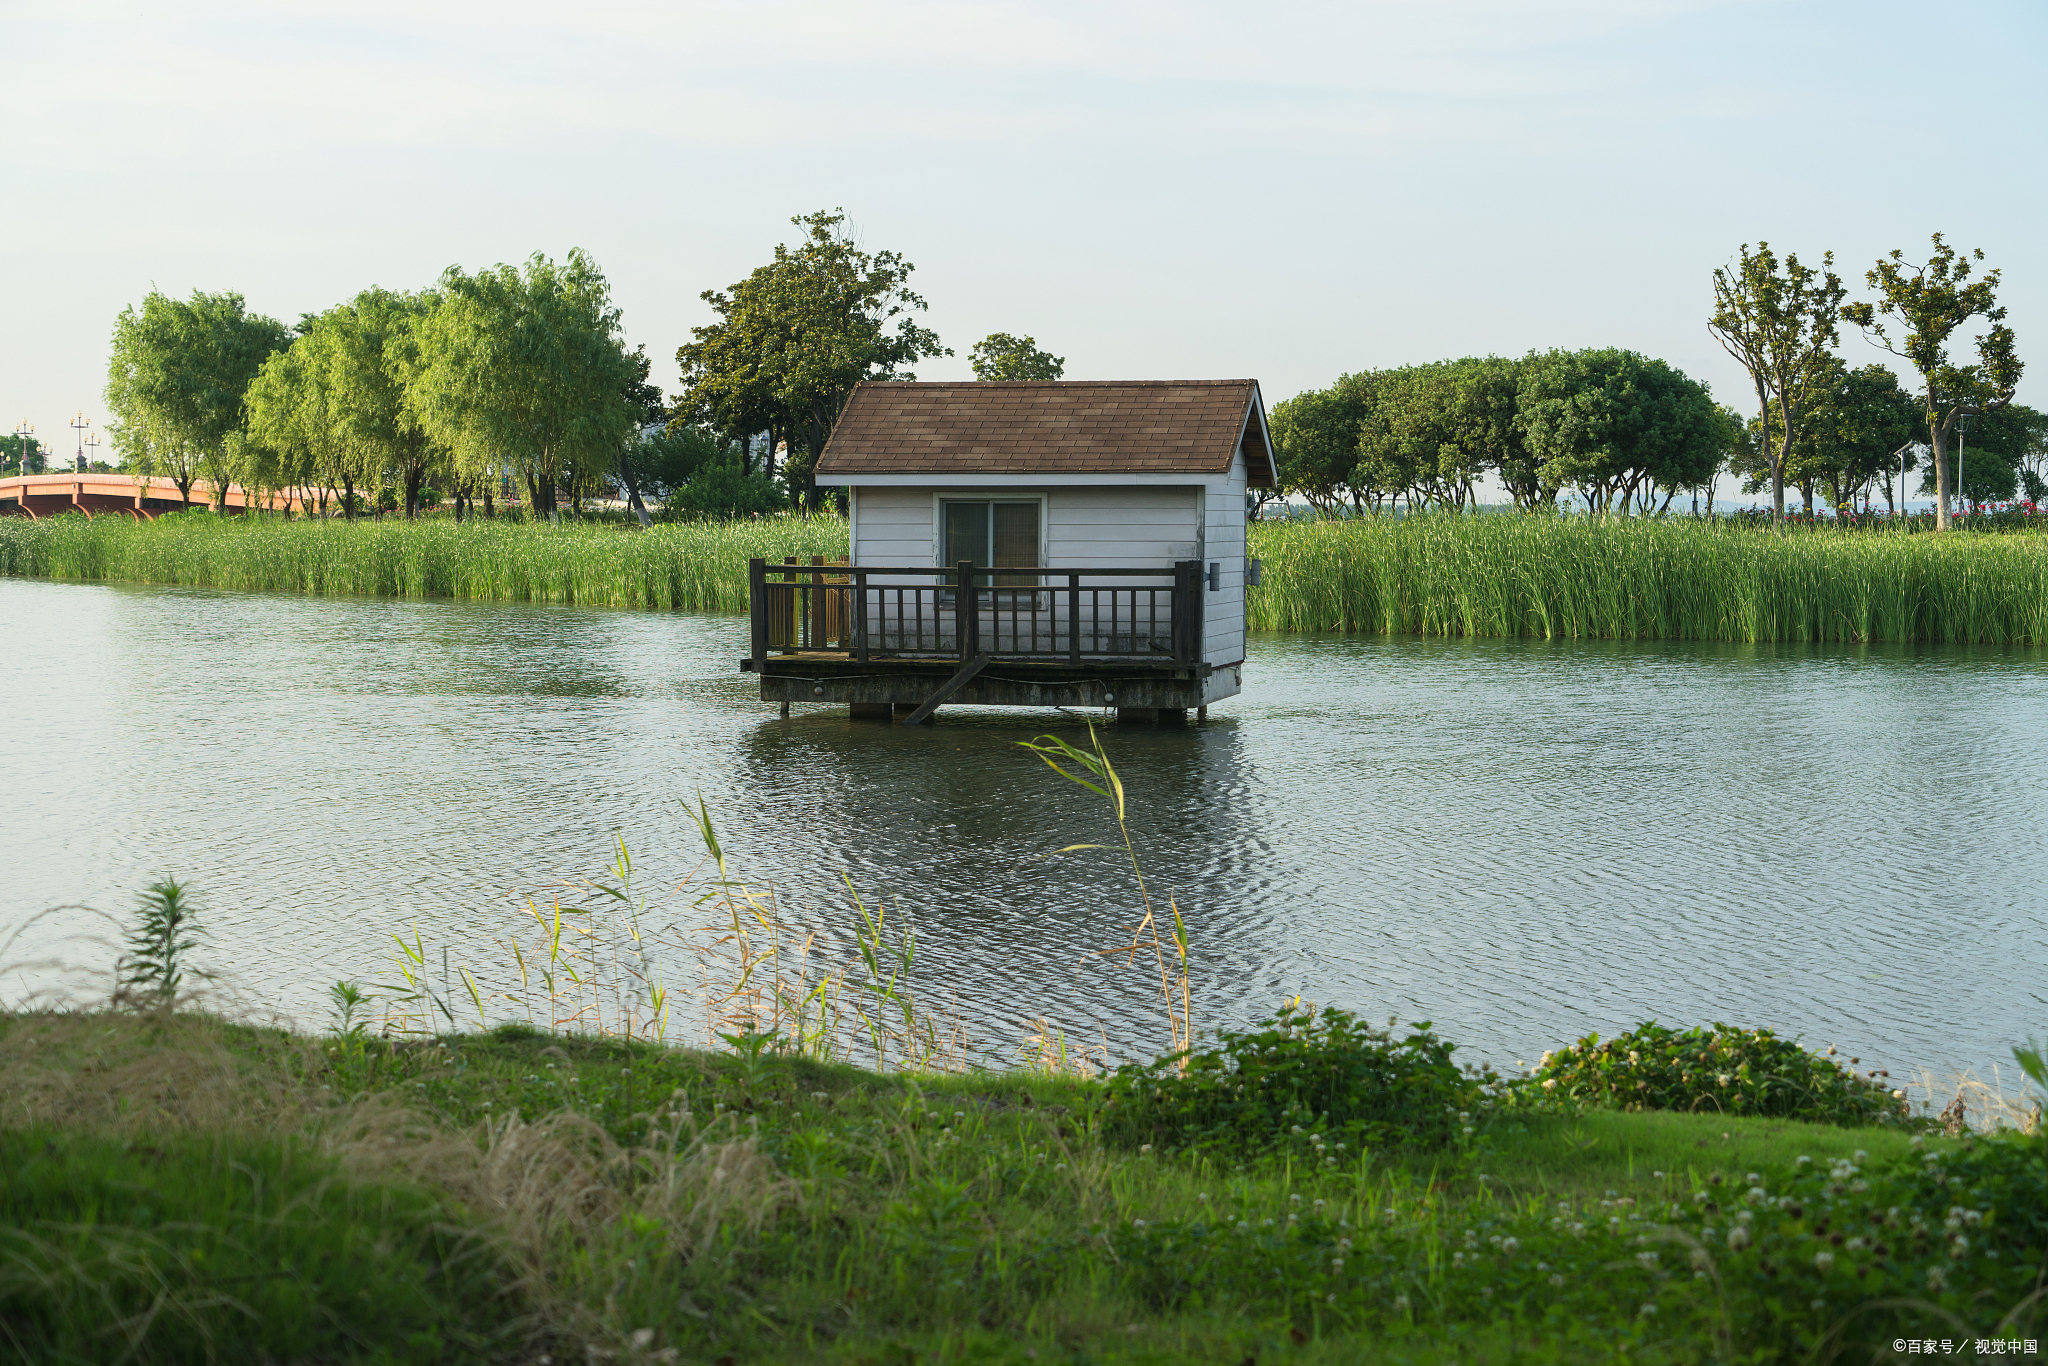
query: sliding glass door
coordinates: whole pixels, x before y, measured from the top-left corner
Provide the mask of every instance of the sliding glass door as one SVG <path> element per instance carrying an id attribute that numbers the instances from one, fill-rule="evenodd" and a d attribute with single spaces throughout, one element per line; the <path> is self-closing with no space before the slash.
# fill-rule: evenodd
<path id="1" fill-rule="evenodd" d="M 942 562 L 950 567 L 966 559 L 981 567 L 1037 570 L 1040 556 L 1042 503 L 1038 500 L 962 500 L 942 499 Z M 997 574 L 992 581 L 996 586 L 1037 586 L 1037 573 Z"/>

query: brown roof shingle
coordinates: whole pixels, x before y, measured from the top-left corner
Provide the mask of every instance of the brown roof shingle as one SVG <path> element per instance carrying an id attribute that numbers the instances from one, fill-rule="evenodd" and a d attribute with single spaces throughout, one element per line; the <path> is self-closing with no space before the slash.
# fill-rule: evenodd
<path id="1" fill-rule="evenodd" d="M 1248 473 L 1253 486 L 1270 486 L 1272 463 L 1260 421 L 1244 426 L 1258 395 L 1256 380 L 1203 381 L 887 382 L 861 384 L 849 399 L 818 461 L 815 475 L 824 483 L 834 476 L 872 474 L 1027 474 L 1222 473 L 1228 470 L 1242 431 L 1251 447 Z"/>

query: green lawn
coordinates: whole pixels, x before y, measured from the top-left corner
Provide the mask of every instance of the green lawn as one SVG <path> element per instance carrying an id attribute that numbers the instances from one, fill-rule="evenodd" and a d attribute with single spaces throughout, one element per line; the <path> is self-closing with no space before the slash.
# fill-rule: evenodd
<path id="1" fill-rule="evenodd" d="M 1172 1157 L 1105 1141 L 1099 1083 L 1034 1075 L 886 1076 L 764 1054 L 756 1060 L 510 1031 L 409 1045 L 297 1037 L 194 1017 L 9 1016 L 0 1029 L 0 1339 L 31 1361 L 467 1361 L 605 1360 L 907 1362 L 1759 1361 L 1855 1358 L 1897 1334 L 1987 1336 L 2038 1280 L 2048 1236 L 2048 1156 L 2039 1141 L 1919 1140 L 1904 1131 L 1662 1113 L 1489 1111 L 1463 1146 L 1318 1158 L 1288 1135 L 1261 1149 Z M 1942 1224 L 1952 1207 L 1973 1210 L 1963 1256 Z M 1870 1309 L 1909 1286 L 1925 1307 Z M 2039 1337 L 2038 1311 L 2023 1308 L 2011 1327 Z"/>

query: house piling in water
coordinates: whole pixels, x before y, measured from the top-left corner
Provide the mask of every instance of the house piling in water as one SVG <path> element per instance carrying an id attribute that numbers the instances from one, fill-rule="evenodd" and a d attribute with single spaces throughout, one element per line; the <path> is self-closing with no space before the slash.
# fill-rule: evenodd
<path id="1" fill-rule="evenodd" d="M 1109 707 L 1124 721 L 1174 719 L 1240 691 L 1244 658 L 1247 489 L 1275 485 L 1275 462 L 1258 385 L 1253 381 L 865 383 L 850 398 L 819 460 L 816 481 L 850 489 L 851 562 L 839 565 L 751 562 L 751 654 L 741 667 L 759 675 L 764 701 L 848 704 L 854 715 L 922 722 L 940 705 Z"/>

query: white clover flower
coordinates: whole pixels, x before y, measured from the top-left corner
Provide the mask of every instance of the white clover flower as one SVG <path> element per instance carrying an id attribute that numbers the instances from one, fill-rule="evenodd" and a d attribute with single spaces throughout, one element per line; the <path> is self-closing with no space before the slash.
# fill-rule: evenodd
<path id="1" fill-rule="evenodd" d="M 1196 1196 L 1198 1202 L 1207 1203 L 1210 1198 L 1209 1194 L 1205 1192 L 1199 1192 Z"/>
<path id="2" fill-rule="evenodd" d="M 1747 1227 L 1739 1224 L 1729 1229 L 1726 1240 L 1727 1245 L 1731 1251 L 1738 1251 L 1750 1245 L 1751 1238 Z"/>
<path id="3" fill-rule="evenodd" d="M 1651 1302 L 1645 1302 L 1640 1308 L 1639 1312 L 1642 1317 L 1653 1317 L 1657 1312 L 1657 1306 Z"/>
<path id="4" fill-rule="evenodd" d="M 1767 1198 L 1766 1193 L 1762 1188 L 1752 1186 L 1745 1196 L 1746 1201 L 1752 1205 L 1762 1204 Z"/>
<path id="5" fill-rule="evenodd" d="M 1814 1264 L 1819 1272 L 1824 1275 L 1830 1272 L 1835 1260 L 1833 1254 L 1827 1251 L 1819 1251 L 1814 1256 Z"/>
<path id="6" fill-rule="evenodd" d="M 1554 1287 L 1562 1287 L 1566 1281 L 1562 1274 L 1554 1273 L 1549 1278 L 1549 1283 Z"/>
<path id="7" fill-rule="evenodd" d="M 1859 1165 L 1866 1163 L 1868 1159 L 1868 1153 L 1864 1150 L 1859 1149 L 1854 1151 L 1853 1156 L 1853 1161 Z"/>
<path id="8" fill-rule="evenodd" d="M 1810 1165 L 1812 1160 L 1809 1156 L 1801 1155 L 1795 1159 L 1795 1166 L 1804 1167 Z"/>
<path id="9" fill-rule="evenodd" d="M 1147 1143 L 1141 1145 L 1139 1151 L 1141 1155 L 1151 1153 L 1153 1149 L 1153 1145 Z"/>
<path id="10" fill-rule="evenodd" d="M 1636 1254 L 1636 1260 L 1646 1268 L 1653 1269 L 1658 1265 L 1659 1257 L 1655 1251 L 1646 1251 Z"/>

